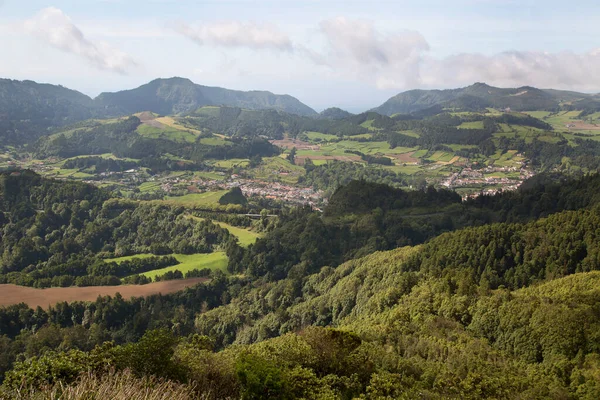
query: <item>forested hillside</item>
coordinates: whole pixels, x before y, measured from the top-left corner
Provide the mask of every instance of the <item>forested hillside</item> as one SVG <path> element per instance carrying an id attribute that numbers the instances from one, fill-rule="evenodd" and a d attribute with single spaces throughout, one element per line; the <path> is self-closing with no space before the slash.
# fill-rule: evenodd
<path id="1" fill-rule="evenodd" d="M 263 91 L 255 91 L 245 92 L 198 85 L 187 79 L 179 78 L 155 80 L 136 89 L 112 93 L 103 93 L 94 99 L 78 92 L 59 85 L 41 84 L 31 81 L 19 81 L 0 78 L 0 138 L 3 145 L 20 145 L 34 141 L 40 137 L 51 134 L 58 128 L 93 118 L 119 117 L 146 111 L 167 115 L 189 112 L 206 105 L 239 107 L 249 109 L 272 109 L 305 116 L 316 116 L 316 112 L 292 96 L 275 94 Z"/>
<path id="2" fill-rule="evenodd" d="M 283 214 L 257 243 L 243 249 L 216 225 L 181 216 L 182 210 L 107 199 L 106 193 L 83 184 L 50 182 L 30 173 L 3 174 L 2 187 L 4 260 L 32 254 L 45 262 L 20 269 L 34 260 L 4 264 L 24 277 L 49 271 L 53 260 L 68 260 L 76 253 L 131 251 L 173 251 L 184 243 L 221 243 L 228 251 L 231 275 L 213 273 L 209 281 L 175 294 L 134 299 L 103 297 L 94 302 L 60 303 L 48 309 L 31 310 L 25 304 L 0 308 L 0 370 L 6 372 L 0 396 L 19 398 L 55 391 L 66 383 L 72 391 L 83 386 L 104 388 L 118 382 L 131 388 L 145 385 L 151 390 L 175 391 L 185 398 L 449 398 L 581 398 L 594 399 L 600 395 L 598 325 L 599 282 L 600 179 L 596 175 L 574 180 L 540 177 L 523 186 L 522 190 L 461 202 L 453 192 L 431 189 L 409 192 L 379 184 L 354 181 L 336 191 L 323 215 L 301 208 Z M 86 272 L 121 276 L 141 264 L 94 264 Z M 165 249 L 144 248 L 150 243 L 165 245 Z M 151 380 L 150 376 L 167 379 L 167 383 Z M 85 270 L 73 264 L 72 273 Z"/>
<path id="3" fill-rule="evenodd" d="M 168 79 L 157 79 L 138 88 L 114 93 L 102 93 L 94 101 L 98 107 L 109 109 L 114 114 L 126 115 L 144 111 L 150 111 L 165 115 L 177 114 L 192 111 L 200 107 L 208 105 L 218 106 L 222 105 L 250 109 L 274 109 L 300 115 L 316 115 L 316 112 L 293 97 L 288 95 L 276 95 L 272 93 L 263 91 L 255 91 L 245 92 L 198 85 L 188 79 L 180 78 L 172 78 Z"/>
<path id="4" fill-rule="evenodd" d="M 436 106 L 442 106 L 450 108 L 467 109 L 478 111 L 488 107 L 499 108 L 510 108 L 516 111 L 537 110 L 557 110 L 561 108 L 563 102 L 581 102 L 580 106 L 585 104 L 591 106 L 590 100 L 594 97 L 588 94 L 553 90 L 543 90 L 527 86 L 513 89 L 506 89 L 494 87 L 479 82 L 465 88 L 442 90 L 413 90 L 401 93 L 391 98 L 373 111 L 386 115 L 406 114 L 427 109 Z"/>
<path id="5" fill-rule="evenodd" d="M 119 269 L 109 265 L 105 268 L 103 259 L 145 253 L 160 255 L 176 253 L 182 254 L 209 253 L 232 239 L 228 231 L 208 220 L 200 221 L 184 217 L 184 208 L 139 203 L 109 198 L 108 193 L 87 184 L 52 181 L 26 171 L 21 173 L 5 173 L 0 175 L 0 282 L 38 287 L 112 285 L 121 283 L 120 278 L 128 276 L 128 282 L 137 282 L 133 275 L 177 263 L 171 259 L 151 259 Z"/>
<path id="6" fill-rule="evenodd" d="M 49 133 L 48 129 L 67 125 L 72 123 L 90 118 L 94 115 L 92 100 L 87 96 L 78 92 L 59 86 L 40 84 L 30 81 L 17 81 L 5 79 L 0 79 L 0 139 L 2 145 L 11 144 L 22 144 Z"/>

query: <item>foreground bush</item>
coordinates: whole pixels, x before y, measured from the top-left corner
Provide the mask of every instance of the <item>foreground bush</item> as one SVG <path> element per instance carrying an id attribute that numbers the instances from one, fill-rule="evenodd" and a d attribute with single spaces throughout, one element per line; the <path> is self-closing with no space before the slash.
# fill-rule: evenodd
<path id="1" fill-rule="evenodd" d="M 82 375 L 76 382 L 70 385 L 60 382 L 45 388 L 23 388 L 16 390 L 0 392 L 0 399 L 5 400 L 49 400 L 53 399 L 68 400 L 101 400 L 105 399 L 122 400 L 177 400 L 198 399 L 197 395 L 194 395 L 192 387 L 150 377 L 137 378 L 129 370 L 116 374 L 110 374 L 99 377 L 91 374 Z"/>

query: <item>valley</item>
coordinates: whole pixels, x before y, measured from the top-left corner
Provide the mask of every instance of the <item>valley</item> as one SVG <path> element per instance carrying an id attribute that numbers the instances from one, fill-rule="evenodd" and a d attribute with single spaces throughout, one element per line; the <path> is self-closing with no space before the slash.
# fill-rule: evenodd
<path id="1" fill-rule="evenodd" d="M 556 400 L 600 397 L 598 325 L 600 224 L 600 110 L 593 95 L 528 88 L 502 89 L 480 84 L 449 91 L 402 92 L 377 109 L 356 115 L 334 108 L 318 114 L 295 99 L 262 92 L 239 92 L 197 85 L 182 79 L 155 80 L 134 90 L 102 94 L 94 99 L 50 87 L 10 81 L 12 95 L 30 106 L 29 119 L 13 111 L 0 116 L 0 232 L 0 399 L 79 387 L 93 380 L 175 383 L 192 398 L 407 399 L 552 398 Z M 55 89 L 55 104 L 47 97 Z"/>

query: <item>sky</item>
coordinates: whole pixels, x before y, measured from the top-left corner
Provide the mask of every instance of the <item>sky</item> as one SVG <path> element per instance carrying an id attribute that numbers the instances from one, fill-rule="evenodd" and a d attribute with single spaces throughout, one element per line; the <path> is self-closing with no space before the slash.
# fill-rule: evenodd
<path id="1" fill-rule="evenodd" d="M 199 84 L 241 90 L 266 90 L 279 94 L 290 94 L 318 111 L 334 106 L 357 112 L 376 107 L 395 94 L 410 89 L 440 89 L 462 87 L 478 82 L 504 87 L 532 86 L 600 93 L 600 6 L 596 0 L 559 1 L 551 0 L 422 0 L 418 1 L 390 0 L 199 0 L 0 0 L 0 77 L 58 84 L 95 96 L 102 92 L 131 89 L 157 78 L 186 77 Z"/>

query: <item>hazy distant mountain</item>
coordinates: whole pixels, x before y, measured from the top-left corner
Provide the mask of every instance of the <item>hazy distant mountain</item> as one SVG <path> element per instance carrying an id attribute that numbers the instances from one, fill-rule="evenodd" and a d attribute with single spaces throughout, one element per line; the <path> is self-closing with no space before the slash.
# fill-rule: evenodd
<path id="1" fill-rule="evenodd" d="M 400 113 L 405 114 L 426 109 L 437 105 L 452 108 L 479 110 L 487 107 L 502 108 L 510 108 L 515 111 L 534 110 L 557 110 L 569 103 L 575 104 L 583 101 L 582 108 L 592 96 L 588 94 L 566 91 L 537 89 L 529 86 L 507 89 L 490 86 L 484 83 L 476 83 L 465 88 L 444 90 L 413 90 L 401 93 L 391 98 L 380 106 L 371 110 L 386 115 L 391 115 Z"/>
<path id="2" fill-rule="evenodd" d="M 205 86 L 195 84 L 191 80 L 182 78 L 172 78 L 168 79 L 158 79 L 134 89 L 111 93 L 102 93 L 93 101 L 99 106 L 112 113 L 125 114 L 130 114 L 143 111 L 150 111 L 166 115 L 192 111 L 200 107 L 209 105 L 238 107 L 252 110 L 265 109 L 273 109 L 295 114 L 308 116 L 318 114 L 313 110 L 290 95 L 276 95 L 270 92 L 262 91 L 253 91 L 245 92 Z"/>
<path id="3" fill-rule="evenodd" d="M 95 117 L 123 116 L 144 111 L 150 111 L 166 115 L 192 111 L 207 105 L 222 105 L 253 110 L 271 109 L 304 116 L 318 116 L 316 112 L 292 96 L 286 95 L 277 95 L 264 91 L 253 91 L 245 92 L 198 85 L 187 79 L 179 78 L 155 80 L 136 89 L 112 93 L 104 93 L 93 99 L 81 93 L 58 85 L 42 84 L 31 81 L 21 81 L 0 79 L 0 145 L 21 144 L 35 140 L 56 128 Z"/>
<path id="4" fill-rule="evenodd" d="M 23 143 L 47 133 L 49 128 L 62 126 L 93 117 L 93 103 L 92 99 L 81 93 L 59 86 L 47 84 L 41 84 L 31 81 L 20 81 L 4 79 L 0 79 L 0 144 L 6 144 Z"/>
<path id="5" fill-rule="evenodd" d="M 336 107 L 332 107 L 324 110 L 319 114 L 323 118 L 331 119 L 335 120 L 339 120 L 347 118 L 353 116 L 354 114 Z"/>

